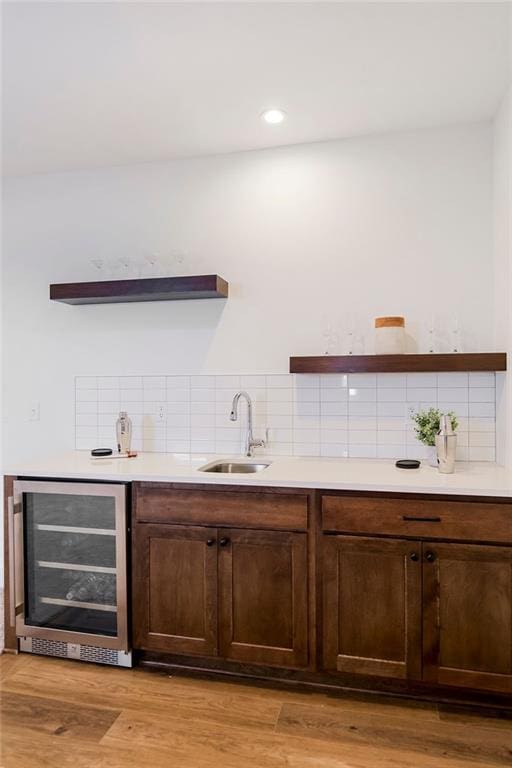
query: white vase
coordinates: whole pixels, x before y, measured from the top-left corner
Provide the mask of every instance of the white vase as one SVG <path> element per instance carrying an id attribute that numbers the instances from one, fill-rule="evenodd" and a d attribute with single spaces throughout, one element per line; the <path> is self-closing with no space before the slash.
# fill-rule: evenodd
<path id="1" fill-rule="evenodd" d="M 437 451 L 436 446 L 427 446 L 427 453 L 426 457 L 428 463 L 431 467 L 438 468 L 438 462 Z"/>

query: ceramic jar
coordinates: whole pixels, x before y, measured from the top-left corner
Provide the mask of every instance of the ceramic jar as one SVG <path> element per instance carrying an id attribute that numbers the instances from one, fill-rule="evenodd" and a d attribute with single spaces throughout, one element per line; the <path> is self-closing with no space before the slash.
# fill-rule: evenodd
<path id="1" fill-rule="evenodd" d="M 401 354 L 405 353 L 405 321 L 404 317 L 396 316 L 388 316 L 384 317 L 379 317 L 375 319 L 375 354 Z"/>

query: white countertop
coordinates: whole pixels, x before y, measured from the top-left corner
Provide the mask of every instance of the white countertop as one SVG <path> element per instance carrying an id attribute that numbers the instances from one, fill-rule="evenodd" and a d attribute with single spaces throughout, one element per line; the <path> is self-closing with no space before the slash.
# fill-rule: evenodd
<path id="1" fill-rule="evenodd" d="M 255 457 L 255 461 L 270 462 L 270 466 L 258 473 L 246 474 L 221 474 L 200 472 L 199 468 L 217 459 L 226 460 L 226 456 L 148 453 L 129 459 L 92 459 L 88 451 L 72 451 L 58 456 L 9 467 L 4 474 L 48 478 L 79 479 L 110 481 L 144 481 L 190 483 L 201 483 L 211 485 L 238 485 L 366 491 L 379 491 L 512 497 L 512 471 L 493 463 L 457 462 L 455 474 L 445 475 L 423 463 L 418 470 L 396 469 L 393 460 L 268 457 Z M 230 457 L 233 461 L 249 461 L 244 459 Z"/>

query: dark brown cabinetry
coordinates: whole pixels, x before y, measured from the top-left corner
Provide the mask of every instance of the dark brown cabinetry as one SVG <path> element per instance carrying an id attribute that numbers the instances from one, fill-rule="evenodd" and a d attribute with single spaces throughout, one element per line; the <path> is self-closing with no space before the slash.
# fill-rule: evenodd
<path id="1" fill-rule="evenodd" d="M 512 548 L 446 543 L 433 545 L 424 544 L 423 591 L 424 680 L 434 683 L 478 689 L 512 692 Z"/>
<path id="2" fill-rule="evenodd" d="M 443 536 L 458 535 L 465 540 L 479 533 L 483 540 L 504 541 L 510 534 L 512 512 L 509 505 L 491 503 L 447 502 L 407 499 L 326 495 L 321 503 L 324 533 L 322 537 L 323 645 L 323 666 L 327 671 L 399 679 L 414 682 L 512 694 L 512 547 L 474 543 L 439 541 Z M 378 535 L 371 537 L 360 535 L 373 528 Z M 408 538 L 415 532 L 421 539 Z M 387 538 L 391 535 L 400 535 L 404 538 Z"/>
<path id="3" fill-rule="evenodd" d="M 421 543 L 345 536 L 325 536 L 323 549 L 324 563 L 323 583 L 324 605 L 324 664 L 327 669 L 350 673 L 398 678 L 420 679 L 421 673 Z"/>
<path id="4" fill-rule="evenodd" d="M 307 495 L 253 493 L 191 490 L 187 499 L 187 491 L 141 483 L 136 490 L 134 541 L 134 645 L 138 649 L 190 656 L 217 657 L 237 662 L 287 667 L 305 667 L 308 662 L 308 558 L 307 533 L 301 531 L 307 524 Z M 261 527 L 293 525 L 299 530 L 259 530 L 225 525 L 237 521 L 241 526 L 256 522 L 259 504 Z M 182 524 L 188 520 L 198 522 L 202 517 L 208 521 L 208 526 Z"/>
<path id="5" fill-rule="evenodd" d="M 198 655 L 214 655 L 217 651 L 217 572 L 216 531 L 210 528 L 152 525 L 137 526 L 134 557 L 134 641 L 136 647 L 175 653 Z"/>
<path id="6" fill-rule="evenodd" d="M 511 499 L 406 493 L 386 493 L 160 482 L 132 483 L 132 644 L 139 663 L 184 669 L 330 688 L 357 688 L 511 707 L 512 698 L 512 506 Z M 6 616 L 11 616 L 10 547 L 6 543 Z M 5 478 L 6 525 L 9 529 L 9 503 L 14 477 Z M 5 638 L 8 649 L 17 650 L 17 638 L 9 621 Z"/>
<path id="7" fill-rule="evenodd" d="M 307 542 L 305 533 L 229 530 L 220 532 L 219 549 L 219 613 L 220 655 L 227 659 L 281 666 L 305 666 L 308 660 L 307 637 Z"/>

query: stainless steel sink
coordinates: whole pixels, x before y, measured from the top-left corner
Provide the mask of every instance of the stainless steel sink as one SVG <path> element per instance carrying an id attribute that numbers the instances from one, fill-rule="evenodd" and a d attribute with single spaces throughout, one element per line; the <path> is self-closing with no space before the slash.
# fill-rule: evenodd
<path id="1" fill-rule="evenodd" d="M 235 474 L 255 473 L 263 470 L 269 466 L 269 463 L 241 462 L 229 462 L 218 462 L 199 468 L 199 471 L 216 473 Z"/>

